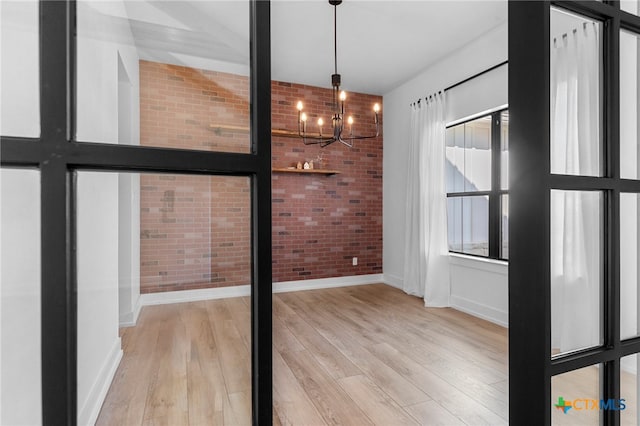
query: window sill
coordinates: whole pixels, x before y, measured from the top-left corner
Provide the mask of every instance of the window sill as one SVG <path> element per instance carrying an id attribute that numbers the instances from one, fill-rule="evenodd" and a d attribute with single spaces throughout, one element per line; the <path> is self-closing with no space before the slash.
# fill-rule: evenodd
<path id="1" fill-rule="evenodd" d="M 504 274 L 508 274 L 508 261 L 467 255 L 456 253 L 449 253 L 449 259 L 450 265 L 460 266 L 462 267 L 471 268 L 493 273 Z"/>

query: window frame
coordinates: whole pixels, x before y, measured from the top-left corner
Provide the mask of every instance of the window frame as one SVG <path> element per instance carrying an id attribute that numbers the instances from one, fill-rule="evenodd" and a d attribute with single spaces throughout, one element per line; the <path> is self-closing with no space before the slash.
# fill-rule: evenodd
<path id="1" fill-rule="evenodd" d="M 270 424 L 272 420 L 273 392 L 272 376 L 271 195 L 271 77 L 270 0 L 249 0 L 250 40 L 250 131 L 252 148 L 250 153 L 232 153 L 80 141 L 76 137 L 76 33 L 77 17 L 75 0 L 39 0 L 39 20 L 40 136 L 35 138 L 0 135 L 0 168 L 36 169 L 40 172 L 41 270 L 41 300 L 42 424 L 77 425 L 77 342 L 76 205 L 77 171 L 180 173 L 195 175 L 248 176 L 251 180 L 252 263 L 251 304 L 251 403 L 253 424 Z"/>
<path id="2" fill-rule="evenodd" d="M 502 211 L 501 199 L 503 195 L 509 195 L 509 189 L 501 189 L 502 168 L 501 153 L 502 131 L 502 115 L 505 111 L 508 112 L 508 107 L 504 107 L 486 114 L 476 116 L 446 126 L 446 130 L 472 122 L 483 118 L 490 117 L 491 121 L 490 131 L 491 169 L 491 186 L 490 190 L 476 191 L 452 192 L 446 192 L 447 199 L 452 198 L 479 196 L 488 196 L 489 201 L 488 212 L 488 255 L 486 256 L 449 249 L 449 253 L 452 253 L 481 258 L 499 260 L 508 262 L 508 258 L 503 258 L 502 247 L 502 241 L 503 229 L 501 217 Z"/>

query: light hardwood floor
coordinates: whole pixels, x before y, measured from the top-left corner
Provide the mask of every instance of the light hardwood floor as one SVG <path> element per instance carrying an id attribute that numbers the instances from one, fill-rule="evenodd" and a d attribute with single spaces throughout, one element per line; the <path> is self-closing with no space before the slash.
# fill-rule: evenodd
<path id="1" fill-rule="evenodd" d="M 352 424 L 495 425 L 507 424 L 508 413 L 507 354 L 507 329 L 450 309 L 427 309 L 419 299 L 382 284 L 277 294 L 273 295 L 274 424 L 292 425 Z M 250 424 L 250 314 L 248 297 L 143 308 L 137 327 L 122 329 L 124 355 L 97 422 L 101 425 L 165 424 L 169 425 Z"/>

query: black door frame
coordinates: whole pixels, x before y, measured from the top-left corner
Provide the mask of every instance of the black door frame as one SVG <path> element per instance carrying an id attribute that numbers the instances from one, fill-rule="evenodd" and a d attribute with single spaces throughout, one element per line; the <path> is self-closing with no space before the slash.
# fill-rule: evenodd
<path id="1" fill-rule="evenodd" d="M 77 299 L 75 225 L 75 172 L 81 170 L 170 173 L 247 176 L 252 181 L 252 276 L 251 299 L 252 349 L 252 416 L 254 425 L 272 423 L 271 300 L 271 118 L 270 3 L 265 0 L 250 0 L 250 38 L 251 154 L 222 153 L 121 145 L 79 142 L 75 140 L 76 82 L 76 1 L 41 0 L 39 13 L 40 101 L 41 133 L 40 138 L 0 137 L 0 165 L 4 167 L 37 169 L 40 173 L 41 211 L 41 345 L 42 367 L 42 420 L 45 425 L 77 424 Z"/>
<path id="2" fill-rule="evenodd" d="M 598 363 L 604 366 L 601 373 L 601 398 L 620 399 L 620 357 L 640 352 L 640 338 L 620 340 L 620 273 L 619 256 L 620 228 L 620 192 L 640 193 L 640 181 L 620 179 L 619 120 L 619 35 L 621 27 L 640 34 L 640 18 L 620 10 L 619 1 L 509 1 L 509 12 L 510 198 L 509 339 L 509 389 L 510 424 L 551 424 L 551 377 Z M 602 178 L 550 174 L 550 6 L 556 6 L 603 22 L 603 103 L 604 174 Z M 604 194 L 603 243 L 603 345 L 551 359 L 550 228 L 550 193 L 551 189 L 600 191 Z M 602 413 L 602 422 L 606 425 L 620 425 L 620 411 L 609 410 Z"/>

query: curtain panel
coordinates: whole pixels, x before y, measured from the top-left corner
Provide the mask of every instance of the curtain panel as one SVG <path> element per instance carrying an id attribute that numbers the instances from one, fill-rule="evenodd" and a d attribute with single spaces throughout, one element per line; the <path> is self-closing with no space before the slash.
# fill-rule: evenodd
<path id="1" fill-rule="evenodd" d="M 406 293 L 425 298 L 425 306 L 436 307 L 450 306 L 450 291 L 449 256 L 448 250 L 445 179 L 445 134 L 446 130 L 444 114 L 445 108 L 444 93 L 438 93 L 419 102 L 411 107 L 410 151 L 409 162 L 407 166 L 405 258 L 404 267 L 403 289 Z"/>
<path id="2" fill-rule="evenodd" d="M 600 341 L 600 299 L 602 278 L 601 261 L 602 251 L 601 247 L 602 195 L 596 192 L 552 190 L 551 195 L 551 290 L 552 350 L 556 353 L 562 353 L 598 345 Z M 585 23 L 574 30 L 555 39 L 551 54 L 551 173 L 589 176 L 600 176 L 601 156 L 599 97 L 598 27 L 592 23 Z"/>

